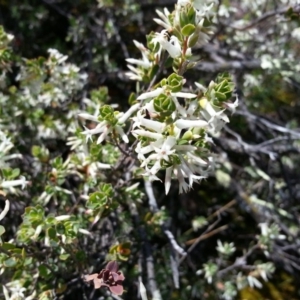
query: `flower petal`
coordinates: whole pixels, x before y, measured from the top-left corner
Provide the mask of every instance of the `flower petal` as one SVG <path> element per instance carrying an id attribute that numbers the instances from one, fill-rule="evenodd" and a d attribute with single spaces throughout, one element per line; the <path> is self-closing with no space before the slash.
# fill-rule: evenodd
<path id="1" fill-rule="evenodd" d="M 114 294 L 117 295 L 122 295 L 124 290 L 122 285 L 117 284 L 116 286 L 109 286 L 110 291 Z"/>
<path id="2" fill-rule="evenodd" d="M 105 269 L 110 271 L 113 272 L 117 273 L 118 269 L 118 265 L 116 261 L 111 261 L 106 265 Z"/>
<path id="3" fill-rule="evenodd" d="M 125 278 L 122 272 L 120 270 L 117 274 L 119 275 L 118 281 L 122 281 L 126 279 Z"/>
<path id="4" fill-rule="evenodd" d="M 94 282 L 94 288 L 96 289 L 101 288 L 99 287 L 106 285 L 104 284 L 103 283 L 102 279 L 96 278 L 95 278 L 93 282 Z"/>
<path id="5" fill-rule="evenodd" d="M 94 273 L 96 274 L 86 275 L 83 276 L 84 281 L 89 281 L 93 280 L 98 277 L 98 273 Z"/>

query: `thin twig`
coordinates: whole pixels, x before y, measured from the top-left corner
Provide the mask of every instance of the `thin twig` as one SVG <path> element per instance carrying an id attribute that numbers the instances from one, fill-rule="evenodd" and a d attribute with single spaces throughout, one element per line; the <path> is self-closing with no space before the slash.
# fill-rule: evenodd
<path id="1" fill-rule="evenodd" d="M 199 237 L 186 242 L 187 245 L 192 244 L 188 250 L 186 255 L 181 257 L 181 258 L 179 261 L 179 265 L 183 262 L 189 253 L 196 247 L 199 242 L 203 240 L 208 238 L 213 235 L 228 228 L 228 225 L 224 225 L 214 230 L 211 229 L 215 228 L 220 221 L 221 220 L 219 215 L 218 214 L 218 219 L 212 224 L 208 227 L 206 231 L 202 233 Z"/>
<path id="2" fill-rule="evenodd" d="M 150 208 L 151 211 L 155 213 L 159 212 L 159 210 L 156 199 L 154 194 L 152 185 L 150 181 L 146 180 L 144 182 L 146 193 L 148 197 L 148 201 Z M 170 243 L 175 251 L 181 255 L 186 255 L 186 253 L 183 248 L 179 245 L 175 238 L 173 234 L 170 230 L 168 230 L 166 225 L 163 221 L 163 223 L 161 226 L 163 230 L 163 231 L 168 238 Z"/>
<path id="3" fill-rule="evenodd" d="M 222 231 L 227 229 L 228 227 L 228 225 L 223 225 L 205 234 L 203 234 L 197 238 L 190 240 L 186 242 L 186 245 L 192 245 L 188 250 L 188 254 L 191 250 L 195 249 L 194 248 L 199 242 L 204 240 Z"/>

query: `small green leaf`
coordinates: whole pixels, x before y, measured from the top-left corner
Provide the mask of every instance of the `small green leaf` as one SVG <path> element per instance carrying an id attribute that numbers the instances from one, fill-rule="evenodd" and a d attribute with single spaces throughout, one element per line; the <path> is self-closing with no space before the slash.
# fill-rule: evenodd
<path id="1" fill-rule="evenodd" d="M 132 105 L 136 102 L 136 98 L 137 98 L 135 93 L 132 92 L 129 97 L 128 102 L 131 106 Z"/>
<path id="2" fill-rule="evenodd" d="M 39 156 L 41 152 L 41 148 L 39 146 L 33 145 L 31 149 L 31 152 L 34 157 L 38 157 Z"/>
<path id="3" fill-rule="evenodd" d="M 1 224 L 0 226 L 0 236 L 4 234 L 5 233 L 5 229 Z"/>
<path id="4" fill-rule="evenodd" d="M 64 253 L 66 254 L 61 254 L 59 257 L 60 260 L 64 260 L 63 261 L 68 259 L 70 255 L 71 254 Z"/>
<path id="5" fill-rule="evenodd" d="M 22 250 L 21 254 L 23 259 L 26 258 L 26 252 L 25 248 L 22 248 Z"/>
<path id="6" fill-rule="evenodd" d="M 189 36 L 195 32 L 195 26 L 191 24 L 188 24 L 184 26 L 181 30 L 181 31 L 184 36 Z"/>
<path id="7" fill-rule="evenodd" d="M 20 169 L 16 168 L 12 170 L 11 179 L 13 179 L 19 176 L 20 174 Z"/>
<path id="8" fill-rule="evenodd" d="M 38 267 L 39 274 L 40 276 L 45 278 L 49 277 L 50 273 L 51 275 L 51 270 L 48 268 L 43 264 Z"/>
<path id="9" fill-rule="evenodd" d="M 226 96 L 222 93 L 216 91 L 215 94 L 216 98 L 220 101 L 222 101 L 226 100 Z"/>
<path id="10" fill-rule="evenodd" d="M 51 229 L 50 227 L 47 231 L 48 235 L 51 239 L 55 239 L 56 237 L 56 230 L 55 229 L 51 227 Z"/>
<path id="11" fill-rule="evenodd" d="M 189 37 L 188 42 L 188 47 L 191 48 L 195 46 L 199 38 L 199 34 L 198 33 L 194 33 L 193 35 Z"/>
<path id="12" fill-rule="evenodd" d="M 60 223 L 56 225 L 56 229 L 57 233 L 61 234 L 65 234 L 65 226 L 61 223 Z"/>
<path id="13" fill-rule="evenodd" d="M 2 248 L 3 246 L 3 249 L 7 251 L 13 249 L 17 247 L 13 244 L 9 243 L 3 243 Z"/>
<path id="14" fill-rule="evenodd" d="M 25 260 L 23 264 L 25 265 L 23 266 L 27 266 L 32 265 L 33 259 L 32 257 L 29 257 L 25 258 Z"/>
<path id="15" fill-rule="evenodd" d="M 149 73 L 150 80 L 152 80 L 159 70 L 159 66 L 160 65 L 156 64 L 151 68 L 150 75 Z"/>
<path id="16" fill-rule="evenodd" d="M 12 267 L 16 266 L 17 262 L 15 258 L 11 258 L 7 259 L 6 261 L 4 261 L 3 265 L 6 267 Z"/>
<path id="17" fill-rule="evenodd" d="M 219 183 L 223 186 L 227 188 L 228 187 L 229 187 L 231 180 L 231 179 L 230 175 L 219 169 L 219 170 L 216 171 L 216 178 Z"/>
<path id="18" fill-rule="evenodd" d="M 186 12 L 184 11 L 180 11 L 179 18 L 181 28 L 182 27 L 183 27 L 187 24 L 189 23 L 189 18 Z"/>

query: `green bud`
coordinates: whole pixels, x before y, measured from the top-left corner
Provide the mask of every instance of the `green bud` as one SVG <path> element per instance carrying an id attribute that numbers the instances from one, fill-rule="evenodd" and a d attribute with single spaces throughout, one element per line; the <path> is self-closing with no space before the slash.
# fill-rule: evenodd
<path id="1" fill-rule="evenodd" d="M 195 67 L 196 66 L 198 62 L 189 62 L 187 65 L 186 69 L 191 69 Z"/>
<path id="2" fill-rule="evenodd" d="M 213 81 L 211 81 L 208 87 L 209 90 L 213 89 L 215 87 L 216 83 Z"/>
<path id="3" fill-rule="evenodd" d="M 192 48 L 193 47 L 195 46 L 199 38 L 199 34 L 196 32 L 194 32 L 193 35 L 190 36 L 188 40 L 188 47 Z"/>
<path id="4" fill-rule="evenodd" d="M 159 69 L 159 65 L 155 64 L 151 69 L 149 76 L 150 78 L 148 79 L 152 80 L 157 73 Z"/>
<path id="5" fill-rule="evenodd" d="M 193 139 L 193 135 L 192 131 L 188 130 L 190 131 L 187 131 L 183 134 L 182 139 L 185 140 L 192 140 Z"/>
<path id="6" fill-rule="evenodd" d="M 182 28 L 189 23 L 189 19 L 187 13 L 185 11 L 181 11 L 180 14 L 180 25 Z"/>
<path id="7" fill-rule="evenodd" d="M 112 107 L 108 105 L 105 105 L 101 107 L 99 111 L 100 116 L 97 118 L 101 121 L 105 120 L 106 121 L 113 125 L 117 123 L 117 118 L 116 120 L 115 114 L 117 114 L 118 113 L 114 111 Z"/>
<path id="8" fill-rule="evenodd" d="M 160 84 L 162 87 L 168 84 L 168 80 L 165 78 L 161 80 Z"/>
<path id="9" fill-rule="evenodd" d="M 188 11 L 187 13 L 190 25 L 191 24 L 195 24 L 196 11 L 195 11 L 194 7 L 191 6 Z"/>
<path id="10" fill-rule="evenodd" d="M 178 28 L 174 27 L 176 28 L 173 28 L 172 33 L 174 35 L 178 38 L 178 40 L 182 42 L 183 40 L 181 32 L 181 29 L 178 25 Z"/>
<path id="11" fill-rule="evenodd" d="M 217 91 L 215 92 L 215 96 L 220 102 L 221 100 L 221 102 L 226 100 L 226 95 Z"/>
<path id="12" fill-rule="evenodd" d="M 132 92 L 129 97 L 128 102 L 131 106 L 132 105 L 136 103 L 136 97 L 135 93 Z"/>
<path id="13" fill-rule="evenodd" d="M 175 111 L 176 107 L 174 103 L 171 98 L 163 94 L 160 95 L 154 99 L 154 109 L 158 112 L 167 116 L 171 115 L 174 111 Z"/>
<path id="14" fill-rule="evenodd" d="M 206 105 L 208 101 L 206 97 L 202 97 L 199 101 L 200 102 L 198 102 L 201 108 L 204 109 L 205 109 Z"/>
<path id="15" fill-rule="evenodd" d="M 177 73 L 173 73 L 167 78 L 168 85 L 173 93 L 178 92 L 182 90 L 183 82 L 183 77 L 179 75 L 175 74 Z"/>
<path id="16" fill-rule="evenodd" d="M 100 111 L 100 116 L 104 119 L 105 119 L 109 117 L 114 114 L 114 111 L 112 107 L 108 105 L 105 105 L 101 107 L 99 113 Z"/>

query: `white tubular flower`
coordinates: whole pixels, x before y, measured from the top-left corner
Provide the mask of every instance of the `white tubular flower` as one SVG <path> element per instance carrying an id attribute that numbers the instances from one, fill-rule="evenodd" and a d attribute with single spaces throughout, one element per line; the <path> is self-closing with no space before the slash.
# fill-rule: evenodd
<path id="1" fill-rule="evenodd" d="M 146 159 L 144 155 L 149 153 L 153 151 L 153 146 L 151 144 L 147 146 L 143 147 L 142 146 L 141 142 L 139 142 L 136 147 L 135 151 L 138 155 L 138 159 L 143 160 L 145 160 Z"/>
<path id="2" fill-rule="evenodd" d="M 72 217 L 69 215 L 63 215 L 55 217 L 55 220 L 58 221 L 64 221 L 69 219 Z"/>
<path id="3" fill-rule="evenodd" d="M 91 115 L 87 113 L 82 113 L 78 114 L 78 116 L 84 119 L 96 122 L 99 122 L 98 118 L 95 116 Z"/>
<path id="4" fill-rule="evenodd" d="M 138 66 L 136 67 L 135 67 L 131 65 L 127 65 L 127 67 L 132 71 L 130 72 L 126 72 L 125 75 L 129 77 L 132 80 L 142 81 L 143 79 L 144 73 L 144 69 L 148 69 L 151 68 L 152 64 L 150 60 L 149 59 L 150 52 L 143 44 L 138 42 L 134 40 L 135 41 L 133 41 L 136 47 L 140 50 L 142 55 L 142 59 L 138 59 L 130 58 L 126 59 L 127 62 L 131 64 Z"/>
<path id="5" fill-rule="evenodd" d="M 207 122 L 203 120 L 189 120 L 179 119 L 174 123 L 176 127 L 180 129 L 193 128 L 203 128 L 208 126 L 208 122 Z"/>
<path id="6" fill-rule="evenodd" d="M 48 48 L 48 53 L 50 54 L 50 58 L 53 58 L 58 61 L 57 62 L 58 64 L 62 64 L 64 62 L 68 59 L 68 56 L 65 56 L 58 51 L 58 50 L 50 48 L 49 50 Z"/>
<path id="7" fill-rule="evenodd" d="M 127 65 L 127 67 L 132 71 L 130 72 L 126 72 L 125 74 L 129 79 L 138 81 L 142 81 L 143 79 L 144 72 L 141 70 L 130 65 Z"/>
<path id="8" fill-rule="evenodd" d="M 141 94 L 137 99 L 138 100 L 143 100 L 157 97 L 158 96 L 164 92 L 164 89 L 162 88 L 158 88 L 152 91 Z"/>
<path id="9" fill-rule="evenodd" d="M 150 102 L 146 103 L 142 109 L 144 110 L 148 110 L 147 111 L 151 117 L 155 115 L 157 115 L 157 113 L 154 107 L 154 102 L 152 99 Z"/>
<path id="10" fill-rule="evenodd" d="M 190 145 L 177 145 L 174 147 L 177 151 L 184 152 L 194 151 L 198 148 L 196 146 Z"/>
<path id="11" fill-rule="evenodd" d="M 180 98 L 184 98 L 191 99 L 197 97 L 197 95 L 192 93 L 182 92 L 177 92 L 175 93 L 171 93 L 172 96 L 175 96 Z"/>
<path id="12" fill-rule="evenodd" d="M 142 100 L 154 98 L 166 92 L 166 88 L 161 88 L 161 87 L 152 91 L 141 94 L 137 99 L 138 100 Z M 197 95 L 192 93 L 182 92 L 177 92 L 173 93 L 170 93 L 170 94 L 173 98 L 172 98 L 174 102 L 176 105 L 175 101 L 177 101 L 177 99 L 174 100 L 174 97 L 184 98 L 191 99 L 197 97 Z"/>
<path id="13" fill-rule="evenodd" d="M 85 229 L 79 228 L 78 231 L 83 234 L 85 235 L 92 236 L 92 233 Z"/>
<path id="14" fill-rule="evenodd" d="M 0 215 L 0 221 L 5 217 L 9 210 L 10 206 L 10 204 L 9 200 L 6 200 L 5 202 L 5 206 L 3 210 Z"/>
<path id="15" fill-rule="evenodd" d="M 263 285 L 262 284 L 256 277 L 252 276 L 248 275 L 250 276 L 247 276 L 247 279 L 250 287 L 253 288 L 253 287 L 255 288 L 256 287 L 260 289 L 260 287 L 261 289 Z"/>
<path id="16" fill-rule="evenodd" d="M 109 133 L 111 133 L 113 130 L 120 135 L 122 139 L 126 144 L 130 141 L 121 126 L 122 125 L 126 122 L 131 115 L 139 108 L 140 104 L 138 103 L 134 105 L 125 113 L 119 113 L 116 117 L 118 121 L 117 125 L 113 126 L 106 121 L 106 120 L 100 122 L 96 127 L 92 129 L 89 129 L 85 128 L 87 129 L 81 133 L 87 136 L 87 140 L 92 138 L 92 135 L 101 133 L 99 137 L 98 136 L 97 144 L 101 143 L 105 140 Z M 99 122 L 98 118 L 95 116 L 85 113 L 79 113 L 78 116 L 85 119 L 90 120 L 94 122 Z"/>
<path id="17" fill-rule="evenodd" d="M 179 166 L 176 166 L 174 170 L 175 175 L 176 175 L 179 182 L 179 193 L 186 192 L 190 189 L 190 188 L 189 184 L 185 181 L 184 176 L 182 172 L 182 171 Z"/>
<path id="18" fill-rule="evenodd" d="M 172 58 L 176 58 L 180 56 L 181 56 L 182 51 L 181 46 L 177 37 L 175 36 L 171 36 L 170 41 L 168 41 L 168 35 L 167 30 L 162 30 L 161 33 L 156 33 L 155 36 L 152 41 L 155 43 L 159 43 L 163 49 L 165 49 L 169 54 Z"/>
<path id="19" fill-rule="evenodd" d="M 205 4 L 203 0 L 194 0 L 193 3 L 194 8 L 197 10 L 197 14 L 203 18 L 206 17 L 211 16 L 213 14 L 212 10 L 215 1 L 210 1 L 213 2 L 209 5 Z"/>
<path id="20" fill-rule="evenodd" d="M 182 107 L 178 101 L 176 97 L 172 96 L 172 100 L 174 103 L 176 107 L 176 111 L 183 117 L 186 117 L 187 116 L 187 112 L 186 112 L 185 108 Z"/>
<path id="21" fill-rule="evenodd" d="M 115 127 L 116 132 L 120 135 L 122 139 L 125 143 L 129 143 L 129 140 L 127 136 L 122 127 L 118 126 Z"/>
<path id="22" fill-rule="evenodd" d="M 149 50 L 141 43 L 135 40 L 133 40 L 133 42 L 138 49 L 143 53 L 149 53 Z"/>
<path id="23" fill-rule="evenodd" d="M 97 141 L 97 144 L 101 143 L 112 130 L 112 127 L 105 121 L 103 121 L 97 125 L 94 129 L 87 129 L 81 133 L 87 136 L 87 139 L 92 137 L 92 135 L 101 133 Z M 86 114 L 79 114 L 80 117 L 84 118 Z M 90 120 L 92 116 L 91 115 L 88 119 Z"/>
<path id="24" fill-rule="evenodd" d="M 131 64 L 135 64 L 142 67 L 147 69 L 151 67 L 152 64 L 150 62 L 146 56 L 143 56 L 143 60 L 136 59 L 130 58 L 126 59 L 127 62 Z"/>
<path id="25" fill-rule="evenodd" d="M 161 19 L 154 18 L 153 20 L 158 24 L 168 30 L 171 30 L 173 28 L 172 25 L 169 20 L 168 17 L 170 14 L 169 10 L 166 8 L 164 8 L 164 13 L 158 10 L 156 10 L 156 12 L 160 18 Z"/>
<path id="26" fill-rule="evenodd" d="M 149 160 L 159 161 L 162 159 L 166 160 L 164 161 L 169 161 L 169 156 L 175 152 L 175 149 L 172 149 L 173 147 L 176 143 L 176 138 L 171 136 L 168 136 L 164 141 L 163 139 L 156 142 L 152 143 L 153 148 L 155 152 L 149 156 L 147 160 L 151 161 Z"/>
<path id="27" fill-rule="evenodd" d="M 178 6 L 180 7 L 184 7 L 189 4 L 191 4 L 191 0 L 178 0 L 177 3 Z"/>
<path id="28" fill-rule="evenodd" d="M 33 236 L 32 237 L 33 240 L 36 240 L 39 236 L 43 229 L 43 226 L 42 225 L 38 225 Z"/>
<path id="29" fill-rule="evenodd" d="M 165 178 L 165 192 L 167 195 L 169 191 L 171 186 L 171 182 L 172 174 L 174 167 L 172 166 L 166 169 Z"/>
<path id="30" fill-rule="evenodd" d="M 195 112 L 198 107 L 198 101 L 196 100 L 194 101 L 192 101 L 189 105 L 188 110 L 187 108 L 186 113 L 188 117 L 192 117 L 193 116 Z"/>
<path id="31" fill-rule="evenodd" d="M 155 181 L 161 181 L 156 175 L 157 172 L 160 168 L 160 164 L 159 166 L 157 162 L 156 166 L 155 164 L 150 170 L 146 165 L 145 170 L 146 171 L 143 175 L 148 177 L 148 179 L 150 182 Z"/>
<path id="32" fill-rule="evenodd" d="M 235 113 L 237 106 L 238 108 L 239 101 L 237 97 L 234 103 L 229 103 L 225 102 L 224 104 L 227 109 L 231 111 L 232 114 Z"/>
<path id="33" fill-rule="evenodd" d="M 140 110 L 137 114 L 137 116 L 133 118 L 134 124 L 133 123 L 133 128 L 137 127 L 141 128 L 141 126 L 145 127 L 158 133 L 162 133 L 164 130 L 167 124 L 163 123 L 149 119 L 145 119 L 141 113 Z"/>
<path id="34" fill-rule="evenodd" d="M 163 138 L 163 135 L 159 133 L 156 133 L 144 130 L 133 130 L 132 133 L 135 136 L 142 136 L 157 140 Z"/>
<path id="35" fill-rule="evenodd" d="M 195 166 L 197 165 L 193 164 L 195 165 L 191 164 L 194 162 L 188 163 L 185 159 L 181 156 L 180 155 L 181 163 L 180 167 L 184 176 L 184 177 L 188 178 L 190 188 L 192 188 L 194 182 L 198 182 L 206 177 L 206 176 L 199 175 L 195 175 L 195 173 L 204 174 L 202 169 Z"/>
<path id="36" fill-rule="evenodd" d="M 5 155 L 12 147 L 13 149 L 13 144 L 11 143 L 10 138 L 7 138 L 5 134 L 1 131 L 0 132 L 0 138 L 1 142 L 0 147 L 0 153 L 4 153 Z"/>
<path id="37" fill-rule="evenodd" d="M 21 176 L 21 178 L 17 180 L 3 181 L 4 182 L 0 183 L 0 187 L 5 188 L 10 188 L 18 186 L 21 186 L 22 189 L 26 188 L 24 187 L 30 182 L 25 180 L 27 179 L 23 176 Z"/>
<path id="38" fill-rule="evenodd" d="M 187 152 L 187 154 L 188 158 L 194 162 L 194 164 L 198 165 L 202 167 L 204 167 L 208 166 L 208 163 L 199 157 L 195 155 L 190 152 Z"/>
<path id="39" fill-rule="evenodd" d="M 133 41 L 135 45 L 141 52 L 143 59 L 144 62 L 148 62 L 149 60 L 150 53 L 149 49 L 146 48 L 143 44 L 138 42 L 139 41 L 134 40 Z M 150 63 L 150 65 L 149 68 L 151 65 Z"/>
<path id="40" fill-rule="evenodd" d="M 196 87 L 202 92 L 205 93 L 207 90 L 208 89 L 201 84 L 197 82 L 195 82 Z"/>
<path id="41" fill-rule="evenodd" d="M 138 104 L 135 104 L 128 109 L 126 113 L 125 113 L 121 116 L 119 118 L 118 122 L 121 124 L 125 123 L 134 112 L 140 107 L 140 103 L 136 103 Z"/>
<path id="42" fill-rule="evenodd" d="M 201 105 L 203 109 L 201 112 L 204 118 L 208 121 L 210 128 L 212 132 L 217 133 L 224 127 L 226 123 L 229 123 L 229 119 L 227 115 L 223 112 L 226 110 L 216 111 L 211 104 L 207 99 L 203 98 L 200 102 L 200 106 Z"/>

